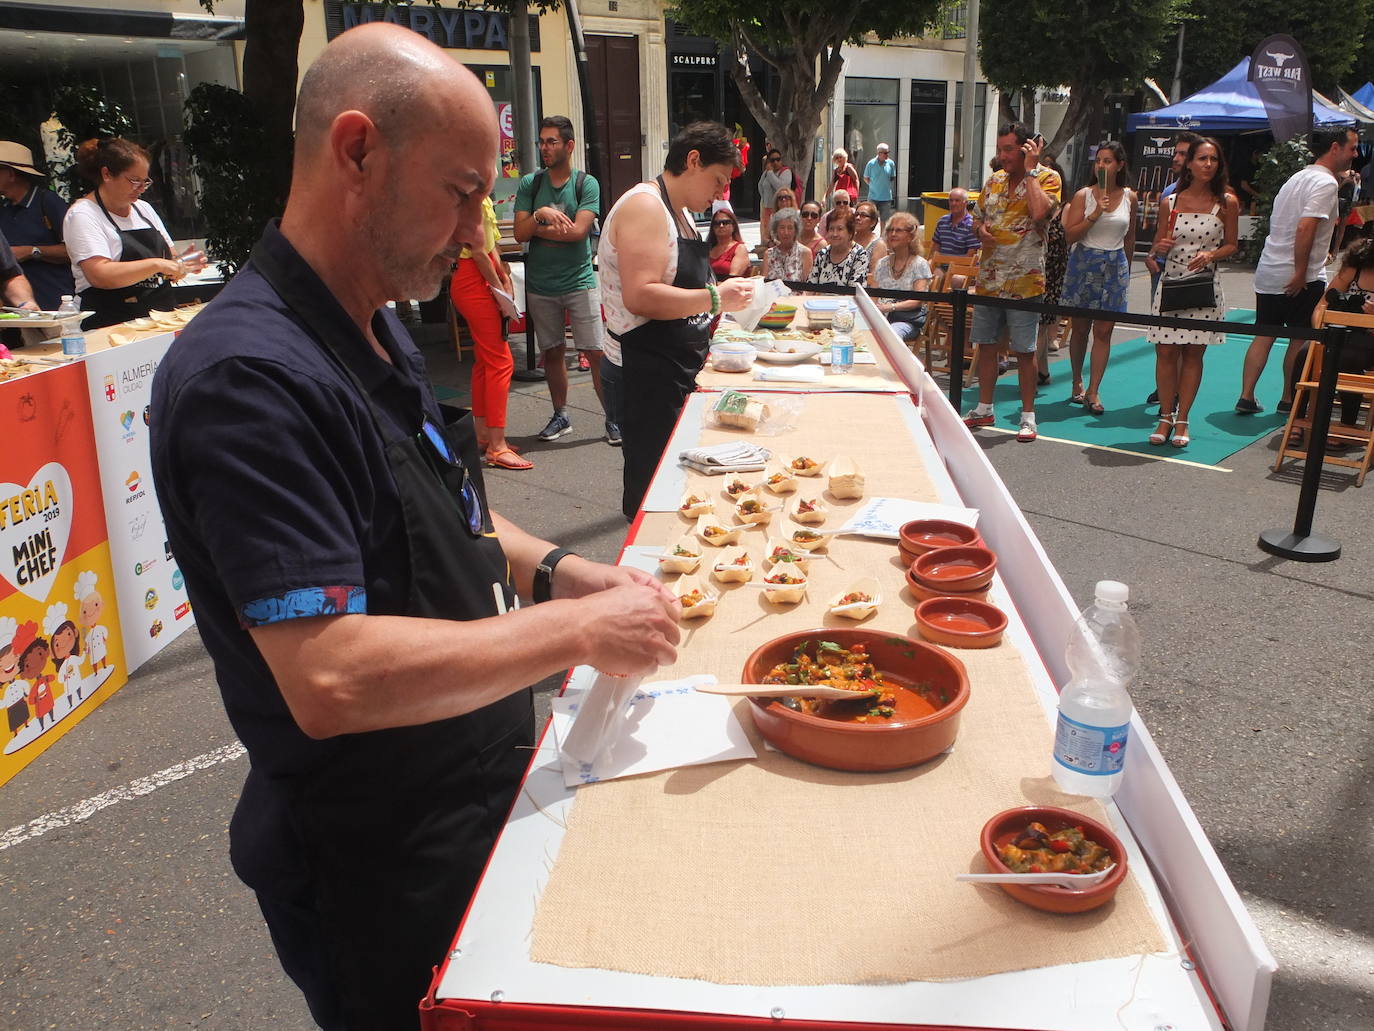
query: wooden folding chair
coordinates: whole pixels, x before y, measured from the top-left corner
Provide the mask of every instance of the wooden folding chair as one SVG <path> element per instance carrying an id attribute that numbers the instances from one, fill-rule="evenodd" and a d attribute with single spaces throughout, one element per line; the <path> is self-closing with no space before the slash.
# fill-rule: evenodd
<path id="1" fill-rule="evenodd" d="M 1296 386 L 1292 406 L 1273 469 L 1278 472 L 1286 458 L 1306 459 L 1324 357 L 1324 345 L 1319 341 L 1312 341 L 1308 349 L 1302 373 Z M 1324 455 L 1325 463 L 1357 469 L 1356 485 L 1361 487 L 1374 459 L 1374 375 L 1341 373 L 1337 375 L 1336 393 L 1355 393 L 1361 397 L 1361 410 L 1355 426 L 1332 423 L 1329 437 L 1362 442 L 1362 449 L 1357 459 L 1342 453 Z M 1374 316 L 1329 310 L 1322 315 L 1321 326 L 1336 325 L 1374 331 Z M 1294 431 L 1301 431 L 1301 442 L 1292 443 Z"/>
<path id="2" fill-rule="evenodd" d="M 928 302 L 926 323 L 920 339 L 924 349 L 924 364 L 929 372 L 949 372 L 949 357 L 953 326 L 953 306 L 951 302 Z M 964 285 L 972 287 L 976 279 L 979 252 L 974 253 L 964 257 L 944 257 L 932 271 L 933 275 L 930 289 L 935 292 L 948 291 Z M 943 366 L 934 364 L 933 355 L 936 350 L 944 352 L 945 362 Z M 966 353 L 966 359 L 972 358 Z"/>

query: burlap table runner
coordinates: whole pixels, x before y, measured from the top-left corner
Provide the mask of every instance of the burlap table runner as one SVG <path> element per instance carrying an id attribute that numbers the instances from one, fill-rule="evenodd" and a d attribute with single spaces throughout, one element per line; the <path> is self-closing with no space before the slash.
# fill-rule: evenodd
<path id="1" fill-rule="evenodd" d="M 1020 652 L 1005 643 L 994 650 L 954 652 L 968 670 L 972 690 L 953 752 L 921 767 L 887 774 L 853 774 L 816 768 L 763 748 L 742 701 L 736 711 L 760 751 L 758 760 L 689 768 L 580 788 L 560 850 L 536 913 L 530 950 L 533 961 L 738 984 L 852 984 L 964 978 L 1040 966 L 1163 951 L 1165 943 L 1132 876 L 1106 908 L 1069 918 L 1032 911 L 995 888 L 954 883 L 955 873 L 983 869 L 977 842 L 982 823 L 999 810 L 1026 803 L 1064 804 L 1101 819 L 1100 805 L 1060 795 L 1049 776 L 1051 735 Z M 749 652 L 766 640 L 794 630 L 854 623 L 824 614 L 825 599 L 859 576 L 875 576 L 883 585 L 884 605 L 864 628 L 917 636 L 895 543 L 840 537 L 812 564 L 810 597 L 794 609 L 775 610 L 756 588 L 726 586 L 715 616 L 691 629 L 678 661 L 655 680 L 708 672 L 734 682 Z M 848 452 L 864 466 L 868 495 L 938 500 L 892 399 L 813 395 L 807 398 L 804 425 L 778 446 L 821 459 Z M 645 517 L 636 544 L 667 542 L 683 532 L 688 522 L 669 512 Z M 857 502 L 834 504 L 829 526 L 839 526 Z M 761 558 L 766 531 L 745 534 L 752 554 Z M 691 475 L 690 487 L 720 490 L 721 479 Z M 708 429 L 703 444 L 728 436 Z"/>

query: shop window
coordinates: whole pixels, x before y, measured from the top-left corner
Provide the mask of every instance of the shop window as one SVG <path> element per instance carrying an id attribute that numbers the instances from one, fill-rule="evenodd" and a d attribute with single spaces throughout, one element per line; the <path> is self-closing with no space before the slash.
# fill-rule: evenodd
<path id="1" fill-rule="evenodd" d="M 520 176 L 538 170 L 519 168 L 515 117 L 513 104 L 514 93 L 511 69 L 506 65 L 467 65 L 468 69 L 484 84 L 497 111 L 501 143 L 501 164 L 491 195 L 499 219 L 513 219 L 515 193 Z M 540 69 L 536 65 L 532 70 L 533 79 L 534 121 L 536 126 L 543 115 Z"/>
<path id="2" fill-rule="evenodd" d="M 974 137 L 970 155 L 971 171 L 966 178 L 958 162 L 961 149 L 963 83 L 955 83 L 954 122 L 953 130 L 954 150 L 952 184 L 975 190 L 980 189 L 990 169 L 985 145 L 986 131 L 987 83 L 977 83 L 975 92 Z"/>
<path id="3" fill-rule="evenodd" d="M 887 143 L 891 149 L 890 157 L 900 162 L 902 153 L 897 136 L 898 128 L 899 79 L 846 77 L 842 137 L 839 145 L 844 147 L 860 175 L 861 196 L 866 195 L 866 188 L 862 181 L 863 166 L 876 155 L 876 148 L 879 143 Z"/>

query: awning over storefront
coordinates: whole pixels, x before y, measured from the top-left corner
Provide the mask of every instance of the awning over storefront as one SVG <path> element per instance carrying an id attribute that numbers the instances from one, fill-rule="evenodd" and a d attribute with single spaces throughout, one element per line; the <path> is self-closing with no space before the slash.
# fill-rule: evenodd
<path id="1" fill-rule="evenodd" d="M 62 32 L 83 35 L 105 35 L 125 37 L 162 38 L 173 40 L 228 41 L 244 39 L 244 19 L 186 14 L 23 3 L 0 0 L 0 28 L 26 32 Z"/>

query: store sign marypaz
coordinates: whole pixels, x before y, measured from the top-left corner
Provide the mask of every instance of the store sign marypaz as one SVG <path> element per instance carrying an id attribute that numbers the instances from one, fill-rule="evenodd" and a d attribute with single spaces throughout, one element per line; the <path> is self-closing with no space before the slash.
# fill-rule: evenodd
<path id="1" fill-rule="evenodd" d="M 92 429 L 85 370 L 80 362 L 0 385 L 0 421 L 4 426 L 5 446 L 0 455 L 0 701 L 6 716 L 0 759 L 0 785 L 5 783 L 124 684 L 128 674 L 118 609 L 114 601 L 114 572 L 106 530 L 97 460 L 91 445 Z"/>
<path id="2" fill-rule="evenodd" d="M 502 12 L 444 7 L 425 2 L 412 4 L 345 2 L 341 0 L 325 0 L 326 33 L 329 40 L 354 26 L 376 22 L 389 22 L 412 30 L 424 36 L 436 45 L 445 48 L 508 51 L 508 16 Z M 538 17 L 530 15 L 531 52 L 540 51 Z"/>
<path id="3" fill-rule="evenodd" d="M 137 669 L 195 622 L 182 574 L 169 546 L 151 474 L 149 415 L 153 377 L 174 336 L 168 333 L 90 354 L 85 360 L 95 447 L 99 461 L 111 560 L 115 570 L 114 587 L 124 632 L 124 646 L 130 670 Z"/>

